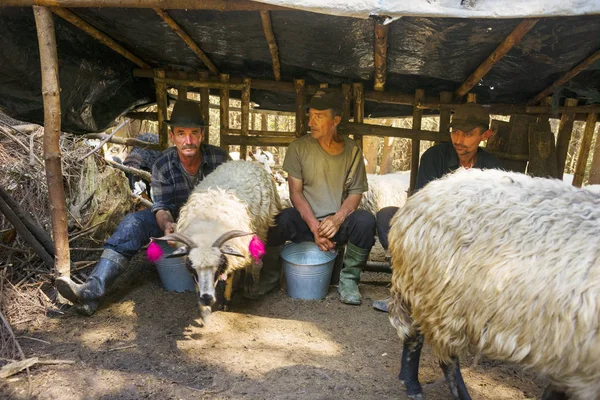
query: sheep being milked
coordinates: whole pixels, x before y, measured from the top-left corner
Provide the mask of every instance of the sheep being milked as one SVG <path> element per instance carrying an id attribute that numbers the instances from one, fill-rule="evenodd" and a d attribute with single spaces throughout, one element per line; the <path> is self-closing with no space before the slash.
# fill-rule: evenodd
<path id="1" fill-rule="evenodd" d="M 188 255 L 188 263 L 197 286 L 198 300 L 202 318 L 208 317 L 216 300 L 215 287 L 219 281 L 226 280 L 223 306 L 226 308 L 231 297 L 234 271 L 246 268 L 245 290 L 250 290 L 249 286 L 257 284 L 261 265 L 258 259 L 264 252 L 264 245 L 269 227 L 274 225 L 274 219 L 281 209 L 279 197 L 273 180 L 270 175 L 260 164 L 248 161 L 231 161 L 220 166 L 197 186 L 181 210 L 177 225 L 177 232 L 159 239 L 179 242 L 184 245 L 172 255 Z"/>
<path id="2" fill-rule="evenodd" d="M 600 392 L 600 195 L 558 181 L 500 171 L 462 170 L 429 184 L 409 199 L 392 220 L 390 239 L 393 269 L 389 319 L 405 342 L 399 379 L 406 385 L 409 398 L 422 399 L 422 390 L 418 380 L 419 357 L 423 341 L 429 343 L 440 361 L 454 398 L 470 399 L 458 367 L 458 357 L 470 351 L 477 352 L 491 359 L 515 363 L 547 377 L 551 383 L 544 393 L 544 399 L 599 399 Z"/>

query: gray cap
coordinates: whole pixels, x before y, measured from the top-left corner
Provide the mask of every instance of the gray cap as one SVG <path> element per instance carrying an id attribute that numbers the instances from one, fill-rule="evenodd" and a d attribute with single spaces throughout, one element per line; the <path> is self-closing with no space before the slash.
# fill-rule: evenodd
<path id="1" fill-rule="evenodd" d="M 489 127 L 489 118 L 490 118 L 488 109 L 479 104 L 473 103 L 469 103 L 461 106 L 454 113 L 450 127 L 456 130 L 460 130 L 466 132 L 468 132 L 474 129 L 478 126 Z"/>

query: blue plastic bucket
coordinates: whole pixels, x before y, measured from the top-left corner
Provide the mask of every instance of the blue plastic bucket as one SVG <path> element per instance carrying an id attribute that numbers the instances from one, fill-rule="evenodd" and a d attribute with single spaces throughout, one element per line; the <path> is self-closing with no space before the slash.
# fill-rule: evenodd
<path id="1" fill-rule="evenodd" d="M 314 242 L 302 242 L 300 243 L 288 243 L 283 249 L 281 254 L 288 295 L 293 298 L 312 300 L 318 300 L 323 298 L 327 295 L 337 251 L 321 251 Z"/>
<path id="2" fill-rule="evenodd" d="M 165 290 L 178 292 L 195 291 L 195 284 L 192 276 L 185 266 L 187 258 L 186 256 L 170 258 L 165 257 L 171 254 L 177 249 L 170 247 L 165 241 L 156 241 L 163 251 L 163 256 L 155 262 L 162 285 Z"/>

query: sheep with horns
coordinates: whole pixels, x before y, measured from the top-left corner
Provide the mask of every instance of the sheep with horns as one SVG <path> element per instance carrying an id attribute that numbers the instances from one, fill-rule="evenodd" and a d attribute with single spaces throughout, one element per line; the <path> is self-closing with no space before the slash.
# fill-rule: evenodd
<path id="1" fill-rule="evenodd" d="M 175 241 L 183 244 L 171 256 L 188 256 L 188 268 L 193 275 L 197 288 L 198 300 L 202 318 L 206 319 L 212 311 L 212 307 L 216 300 L 215 287 L 219 281 L 226 280 L 224 304 L 225 310 L 231 297 L 234 271 L 246 268 L 244 289 L 249 291 L 253 284 L 257 284 L 261 265 L 258 259 L 263 253 L 269 227 L 274 225 L 274 219 L 281 209 L 279 197 L 273 180 L 266 170 L 259 164 L 247 161 L 231 161 L 221 165 L 199 183 L 180 212 L 175 233 L 153 240 Z"/>
<path id="2" fill-rule="evenodd" d="M 473 170 L 462 170 L 429 184 L 409 199 L 393 218 L 389 237 L 393 271 L 389 318 L 401 338 L 405 340 L 400 379 L 405 384 L 409 398 L 423 398 L 418 378 L 420 349 L 424 340 L 431 345 L 442 366 L 454 398 L 470 399 L 458 366 L 458 356 L 472 350 L 492 359 L 515 363 L 546 376 L 551 383 L 544 393 L 544 399 L 600 399 L 600 196 L 584 189 L 578 189 L 560 181 L 495 170 Z"/>

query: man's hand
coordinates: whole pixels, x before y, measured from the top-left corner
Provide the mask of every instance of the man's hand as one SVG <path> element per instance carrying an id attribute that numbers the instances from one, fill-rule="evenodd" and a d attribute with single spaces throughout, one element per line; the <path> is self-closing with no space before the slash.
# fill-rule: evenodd
<path id="1" fill-rule="evenodd" d="M 326 251 L 331 250 L 335 248 L 336 243 L 323 236 L 315 235 L 315 242 L 321 251 Z"/>
<path id="2" fill-rule="evenodd" d="M 317 231 L 320 236 L 330 239 L 334 237 L 337 232 L 338 232 L 343 221 L 337 215 L 333 215 L 327 217 L 320 222 L 319 226 Z"/>
<path id="3" fill-rule="evenodd" d="M 175 232 L 177 227 L 176 223 L 172 222 L 166 222 L 165 226 L 164 233 L 165 236 Z"/>

